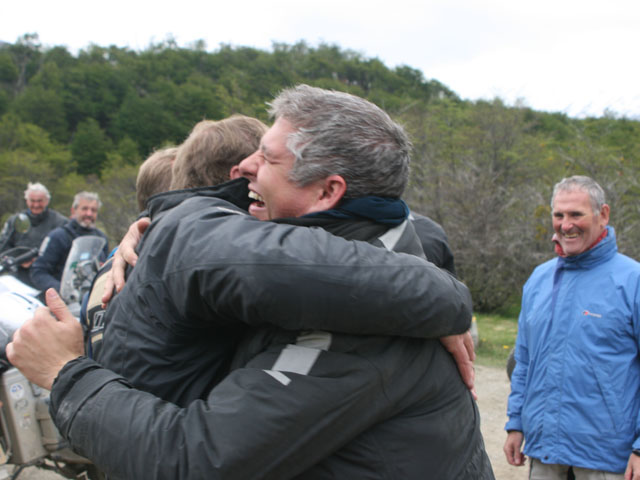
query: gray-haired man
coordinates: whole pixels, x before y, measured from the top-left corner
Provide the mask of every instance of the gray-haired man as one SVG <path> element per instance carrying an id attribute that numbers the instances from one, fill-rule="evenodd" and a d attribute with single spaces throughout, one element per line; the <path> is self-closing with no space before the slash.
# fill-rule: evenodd
<path id="1" fill-rule="evenodd" d="M 454 362 L 438 341 L 415 338 L 460 333 L 469 327 L 470 300 L 451 276 L 414 256 L 398 256 L 363 242 L 420 255 L 420 246 L 408 219 L 408 210 L 399 197 L 407 180 L 410 143 L 401 128 L 369 102 L 344 94 L 301 86 L 283 92 L 272 104 L 276 122 L 264 136 L 259 150 L 239 165 L 243 174 L 249 178 L 253 213 L 266 212 L 275 222 L 258 222 L 232 206 L 193 195 L 170 210 L 161 205 L 170 198 L 152 200 L 151 215 L 158 214 L 145 237 L 138 262 L 128 282 L 107 311 L 113 336 L 137 345 L 132 335 L 149 338 L 154 324 L 172 347 L 196 327 L 216 321 L 218 330 L 240 316 L 251 325 L 236 351 L 231 372 L 202 399 L 180 408 L 130 388 L 123 379 L 82 358 L 65 364 L 73 354 L 49 361 L 55 368 L 41 380 L 46 385 L 58 374 L 52 393 L 53 414 L 59 427 L 72 444 L 112 475 L 126 479 L 145 474 L 157 478 L 425 478 L 493 478 L 479 429 L 478 413 L 471 394 L 458 375 Z M 8 349 L 11 358 L 29 370 L 29 345 L 46 336 L 45 349 L 61 322 L 37 316 Z M 148 309 L 134 325 L 126 323 L 124 313 Z M 162 266 L 162 282 L 141 283 Z M 152 294 L 153 302 L 130 296 L 129 291 Z M 174 365 L 158 364 L 170 382 Z M 154 265 L 153 258 L 161 256 L 171 265 Z M 407 336 L 360 336 L 364 333 Z M 202 361 L 201 354 L 183 366 Z M 140 353 L 150 359 L 148 345 Z M 326 235 L 325 229 L 348 240 Z M 146 382 L 142 371 L 135 381 Z M 195 264 L 193 249 L 201 254 Z M 217 192 L 231 188 L 224 183 Z"/>
<path id="2" fill-rule="evenodd" d="M 71 209 L 71 221 L 66 224 L 51 231 L 43 241 L 40 247 L 39 255 L 31 269 L 31 279 L 35 287 L 43 291 L 49 288 L 53 288 L 59 291 L 61 278 L 66 259 L 74 239 L 80 236 L 92 235 L 104 237 L 106 241 L 106 235 L 95 226 L 98 213 L 101 203 L 97 194 L 90 192 L 80 192 L 75 195 Z M 107 241 L 105 243 L 101 260 L 104 261 L 109 252 Z"/>
<path id="3" fill-rule="evenodd" d="M 531 479 L 565 480 L 571 468 L 577 480 L 606 479 L 640 480 L 640 263 L 618 252 L 614 228 L 608 225 L 610 209 L 606 203 L 603 189 L 592 178 L 574 175 L 555 185 L 551 201 L 556 257 L 536 268 L 524 287 L 515 353 L 516 365 L 511 380 L 512 390 L 508 405 L 507 439 L 504 446 L 507 462 L 517 466 L 525 465 L 522 444 L 525 439 L 524 451 L 531 459 Z"/>
<path id="4" fill-rule="evenodd" d="M 69 219 L 53 209 L 48 208 L 51 196 L 47 188 L 42 183 L 29 183 L 24 193 L 27 209 L 10 217 L 5 224 L 0 235 L 0 252 L 16 247 L 38 248 L 48 233 L 52 230 L 65 224 Z M 18 266 L 17 278 L 31 286 L 31 280 L 29 274 L 29 269 L 35 259 Z M 21 223 L 21 216 L 25 221 L 24 229 L 16 225 Z"/>

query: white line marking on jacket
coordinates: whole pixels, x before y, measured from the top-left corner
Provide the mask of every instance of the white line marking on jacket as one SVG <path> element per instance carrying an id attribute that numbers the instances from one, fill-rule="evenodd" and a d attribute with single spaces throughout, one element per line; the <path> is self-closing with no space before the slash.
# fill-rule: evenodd
<path id="1" fill-rule="evenodd" d="M 407 226 L 408 220 L 404 220 L 401 224 L 394 228 L 390 229 L 378 238 L 383 244 L 387 250 L 393 250 L 404 232 Z"/>
<path id="2" fill-rule="evenodd" d="M 299 335 L 296 340 L 296 344 L 288 344 L 281 352 L 272 369 L 264 371 L 286 386 L 292 380 L 281 372 L 290 372 L 303 375 L 307 375 L 315 363 L 322 350 L 328 350 L 331 344 L 332 336 L 330 332 L 316 331 L 312 331 Z"/>

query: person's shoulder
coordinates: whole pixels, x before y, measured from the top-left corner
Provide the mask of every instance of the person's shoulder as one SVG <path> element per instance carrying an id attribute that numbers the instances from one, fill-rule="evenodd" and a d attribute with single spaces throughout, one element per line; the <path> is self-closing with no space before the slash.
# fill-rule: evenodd
<path id="1" fill-rule="evenodd" d="M 0 233 L 4 235 L 5 234 L 14 227 L 11 226 L 15 223 L 15 220 L 18 214 L 14 214 L 7 218 L 7 219 L 3 224 L 3 226 Z"/>
<path id="2" fill-rule="evenodd" d="M 13 214 L 8 217 L 5 223 L 7 223 L 11 222 L 11 223 L 15 222 L 16 218 L 22 213 L 25 213 L 26 211 L 24 212 L 17 212 Z"/>
<path id="3" fill-rule="evenodd" d="M 558 257 L 554 257 L 536 266 L 533 270 L 527 282 L 527 283 L 531 283 L 541 278 L 546 277 L 554 272 L 558 261 Z"/>
<path id="4" fill-rule="evenodd" d="M 69 221 L 51 230 L 45 238 L 45 240 L 48 239 L 49 243 L 53 242 L 55 244 L 67 247 L 70 246 L 73 240 L 77 235 L 72 227 L 72 223 L 73 222 Z"/>
<path id="5" fill-rule="evenodd" d="M 69 221 L 68 217 L 53 209 L 49 209 L 49 214 L 55 219 L 57 226 L 61 226 L 65 224 Z"/>
<path id="6" fill-rule="evenodd" d="M 442 226 L 438 223 L 429 217 L 415 212 L 411 210 L 409 217 L 413 222 L 416 227 L 416 230 L 423 230 L 427 231 L 433 235 L 435 235 L 446 238 L 446 234 Z"/>
<path id="7" fill-rule="evenodd" d="M 612 266 L 613 270 L 618 274 L 626 274 L 631 275 L 635 277 L 640 277 L 640 262 L 632 258 L 621 253 L 616 253 L 610 261 L 613 265 Z"/>
<path id="8" fill-rule="evenodd" d="M 237 216 L 240 217 L 250 217 L 247 211 L 224 199 L 206 196 L 193 196 L 183 201 L 178 205 L 161 213 L 165 222 L 178 222 L 183 225 L 196 220 L 206 219 L 215 221 L 221 217 Z"/>
<path id="9" fill-rule="evenodd" d="M 65 223 L 53 229 L 49 232 L 47 236 L 51 238 L 55 238 L 57 239 L 62 238 L 68 236 L 68 234 L 65 227 L 66 227 L 67 223 Z"/>
<path id="10" fill-rule="evenodd" d="M 66 225 L 62 225 L 51 230 L 44 238 L 39 249 L 39 257 L 46 255 L 57 255 L 58 253 L 65 245 L 70 244 L 69 233 L 65 229 Z M 35 261 L 38 263 L 39 258 Z"/>
<path id="11" fill-rule="evenodd" d="M 103 231 L 96 227 L 95 229 L 94 227 L 95 234 L 102 237 L 106 239 L 107 237 L 107 236 Z"/>
<path id="12" fill-rule="evenodd" d="M 618 252 L 614 257 L 614 261 L 615 260 L 627 265 L 632 268 L 640 269 L 640 264 L 637 260 L 622 253 Z"/>
<path id="13" fill-rule="evenodd" d="M 6 221 L 5 221 L 3 225 L 4 225 L 3 232 L 6 228 L 11 227 L 15 224 L 16 220 L 20 214 L 25 212 L 16 212 L 8 217 Z"/>
<path id="14" fill-rule="evenodd" d="M 200 195 L 196 195 L 188 198 L 179 204 L 176 208 L 189 209 L 193 209 L 196 205 L 205 207 L 218 208 L 225 208 L 246 214 L 247 212 L 232 202 L 227 199 L 214 196 Z"/>

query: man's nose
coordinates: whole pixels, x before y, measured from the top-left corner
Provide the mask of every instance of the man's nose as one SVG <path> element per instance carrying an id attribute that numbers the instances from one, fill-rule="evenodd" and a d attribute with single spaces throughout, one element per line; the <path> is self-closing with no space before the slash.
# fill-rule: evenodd
<path id="1" fill-rule="evenodd" d="M 258 167 L 257 154 L 259 152 L 255 152 L 255 153 L 241 161 L 239 165 L 238 164 L 240 175 L 247 178 L 253 178 L 256 176 Z"/>
<path id="2" fill-rule="evenodd" d="M 563 219 L 561 227 L 564 232 L 571 230 L 573 226 L 573 222 L 569 219 Z"/>

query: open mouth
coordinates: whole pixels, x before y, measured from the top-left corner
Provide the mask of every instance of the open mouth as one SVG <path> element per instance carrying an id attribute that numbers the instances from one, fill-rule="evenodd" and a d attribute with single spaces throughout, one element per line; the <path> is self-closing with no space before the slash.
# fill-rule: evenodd
<path id="1" fill-rule="evenodd" d="M 253 191 L 249 191 L 249 195 L 248 193 L 249 198 L 250 198 L 256 201 L 259 205 L 260 206 L 264 206 L 264 201 L 262 197 L 257 193 Z"/>
<path id="2" fill-rule="evenodd" d="M 248 195 L 250 199 L 254 200 L 249 206 L 249 213 L 260 220 L 264 220 L 268 219 L 268 215 L 266 207 L 264 200 L 262 196 L 255 192 L 250 190 Z"/>

